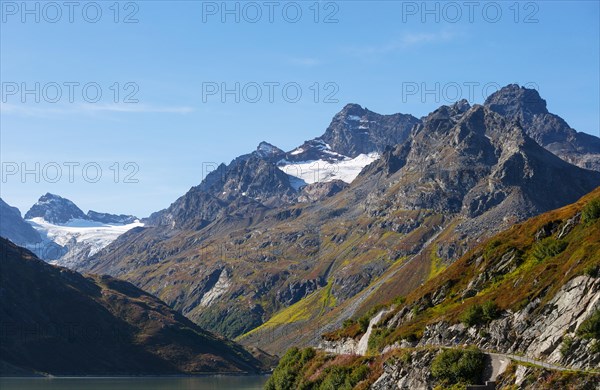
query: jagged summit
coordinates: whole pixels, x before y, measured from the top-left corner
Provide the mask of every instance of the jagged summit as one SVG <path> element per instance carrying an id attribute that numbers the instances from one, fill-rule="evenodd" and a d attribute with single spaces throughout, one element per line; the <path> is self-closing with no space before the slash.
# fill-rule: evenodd
<path id="1" fill-rule="evenodd" d="M 387 146 L 395 145 L 406 140 L 412 127 L 420 121 L 416 117 L 406 114 L 381 115 L 373 112 L 356 104 L 348 104 L 339 113 L 335 115 L 331 123 L 322 136 L 317 138 L 330 146 L 332 151 L 351 158 L 355 158 L 361 154 L 367 154 L 375 152 L 381 153 Z"/>
<path id="2" fill-rule="evenodd" d="M 511 84 L 501 89 L 487 98 L 484 105 L 508 119 L 519 123 L 530 137 L 543 147 L 564 160 L 583 168 L 600 171 L 600 138 L 574 130 L 559 116 L 548 112 L 545 101 L 535 89 L 530 89 Z"/>
<path id="3" fill-rule="evenodd" d="M 259 156 L 263 158 L 275 161 L 282 158 L 285 154 L 285 152 L 279 148 L 263 140 L 258 146 L 254 153 Z"/>
<path id="4" fill-rule="evenodd" d="M 498 91 L 490 95 L 486 100 L 484 104 L 494 111 L 504 115 L 513 115 L 517 114 L 521 111 L 531 115 L 548 113 L 546 101 L 540 96 L 537 90 L 523 87 L 516 84 L 511 84 L 502 88 Z"/>
<path id="5" fill-rule="evenodd" d="M 461 100 L 454 103 L 451 107 L 455 110 L 459 112 L 466 112 L 471 106 L 467 100 L 465 99 L 461 99 Z"/>
<path id="6" fill-rule="evenodd" d="M 38 202 L 31 207 L 29 211 L 25 215 L 24 219 L 32 219 L 38 217 L 42 217 L 45 221 L 56 224 L 63 224 L 73 219 L 80 219 L 84 220 L 88 219 L 87 215 L 71 201 L 58 195 L 47 193 L 39 198 Z"/>

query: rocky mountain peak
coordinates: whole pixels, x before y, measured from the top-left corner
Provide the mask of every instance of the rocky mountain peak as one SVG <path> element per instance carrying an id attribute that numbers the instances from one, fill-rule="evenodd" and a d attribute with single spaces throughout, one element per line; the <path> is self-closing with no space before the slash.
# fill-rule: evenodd
<path id="1" fill-rule="evenodd" d="M 355 103 L 349 103 L 344 106 L 344 107 L 337 115 L 344 117 L 353 116 L 361 116 L 370 111 L 364 108 L 360 105 Z"/>
<path id="2" fill-rule="evenodd" d="M 413 116 L 402 114 L 383 115 L 372 112 L 356 104 L 348 104 L 339 113 L 335 115 L 324 135 L 318 138 L 330 147 L 331 151 L 349 157 L 354 158 L 360 155 L 375 152 L 381 153 L 386 147 L 398 144 L 406 140 L 413 126 L 420 121 Z"/>
<path id="3" fill-rule="evenodd" d="M 276 161 L 282 158 L 285 154 L 285 152 L 279 148 L 263 140 L 258 146 L 254 154 L 271 161 Z"/>
<path id="4" fill-rule="evenodd" d="M 435 110 L 422 119 L 422 121 L 415 130 L 415 133 L 419 133 L 425 129 L 430 132 L 442 134 L 448 133 L 458 122 L 467 111 L 468 110 L 474 111 L 470 106 L 462 104 L 458 102 L 450 106 L 444 105 Z M 476 105 L 474 110 L 478 110 Z"/>
<path id="5" fill-rule="evenodd" d="M 39 198 L 38 202 L 32 206 L 30 210 L 25 215 L 24 219 L 30 219 L 40 217 L 49 222 L 56 224 L 63 224 L 72 219 L 88 219 L 86 214 L 70 200 L 54 194 L 48 193 Z"/>
<path id="6" fill-rule="evenodd" d="M 489 96 L 484 105 L 508 119 L 517 122 L 533 140 L 546 149 L 566 161 L 587 169 L 600 171 L 600 139 L 585 133 L 578 132 L 570 127 L 567 122 L 557 115 L 548 112 L 545 101 L 536 90 L 522 87 L 512 84 L 501 89 L 497 92 Z"/>
<path id="7" fill-rule="evenodd" d="M 538 114 L 547 114 L 546 101 L 542 99 L 537 90 L 522 87 L 516 84 L 511 84 L 502 88 L 488 97 L 484 104 L 494 111 L 504 115 L 514 115 L 519 112 L 527 113 L 531 115 Z"/>

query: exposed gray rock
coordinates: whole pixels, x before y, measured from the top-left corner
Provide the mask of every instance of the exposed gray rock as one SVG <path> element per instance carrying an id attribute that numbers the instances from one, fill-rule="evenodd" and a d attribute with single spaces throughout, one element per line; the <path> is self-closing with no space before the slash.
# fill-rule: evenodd
<path id="1" fill-rule="evenodd" d="M 107 213 L 103 213 L 89 210 L 86 216 L 91 220 L 103 223 L 110 224 L 130 224 L 135 222 L 138 218 L 132 215 L 125 215 L 121 214 L 119 215 Z"/>
<path id="2" fill-rule="evenodd" d="M 334 180 L 329 182 L 318 182 L 310 184 L 306 186 L 302 189 L 298 199 L 299 202 L 313 202 L 321 200 L 332 196 L 349 187 L 350 185 L 340 180 Z"/>
<path id="3" fill-rule="evenodd" d="M 62 224 L 74 219 L 78 219 L 87 220 L 88 218 L 84 212 L 71 201 L 54 194 L 48 193 L 39 198 L 38 202 L 31 207 L 29 211 L 25 215 L 24 219 L 30 219 L 40 217 L 46 221 L 55 224 Z"/>
<path id="4" fill-rule="evenodd" d="M 545 101 L 535 89 L 529 89 L 513 84 L 501 89 L 487 98 L 484 104 L 490 109 L 503 115 L 512 120 L 518 120 L 529 136 L 546 149 L 567 161 L 587 169 L 600 170 L 600 139 L 585 133 L 578 132 L 571 128 L 561 117 L 548 112 Z"/>
<path id="5" fill-rule="evenodd" d="M 503 317 L 492 321 L 484 326 L 467 328 L 462 324 L 451 325 L 443 322 L 428 325 L 418 346 L 433 345 L 475 344 L 484 349 L 523 354 L 533 359 L 539 359 L 550 363 L 565 364 L 575 368 L 594 368 L 600 363 L 600 354 L 590 353 L 591 341 L 578 340 L 571 354 L 563 357 L 560 352 L 561 344 L 566 336 L 578 339 L 575 332 L 581 323 L 600 307 L 600 279 L 586 276 L 577 276 L 560 289 L 553 299 L 542 307 L 538 307 L 539 300 L 534 301 L 520 311 L 513 313 L 505 313 Z"/>
<path id="6" fill-rule="evenodd" d="M 36 244 L 41 243 L 42 239 L 38 232 L 29 224 L 24 221 L 19 210 L 15 207 L 10 206 L 0 198 L 0 236 L 10 240 L 17 245 L 26 247 Z"/>
<path id="7" fill-rule="evenodd" d="M 430 350 L 418 350 L 410 353 L 410 357 L 406 359 L 406 361 L 398 359 L 391 359 L 384 363 L 384 372 L 373 384 L 370 389 L 375 390 L 402 389 L 416 390 L 433 389 L 435 382 L 430 372 L 430 366 L 438 351 L 434 349 Z"/>
<path id="8" fill-rule="evenodd" d="M 353 158 L 361 154 L 367 154 L 373 152 L 383 152 L 385 148 L 404 142 L 407 138 L 412 127 L 420 121 L 413 116 L 404 114 L 382 115 L 373 112 L 356 104 L 348 104 L 335 116 L 323 136 L 307 142 L 297 149 L 303 152 L 292 154 L 288 153 L 285 158 L 289 161 L 309 161 L 323 158 L 327 160 L 336 158 L 330 154 L 324 155 L 319 152 L 319 145 L 326 144 L 336 153 Z"/>

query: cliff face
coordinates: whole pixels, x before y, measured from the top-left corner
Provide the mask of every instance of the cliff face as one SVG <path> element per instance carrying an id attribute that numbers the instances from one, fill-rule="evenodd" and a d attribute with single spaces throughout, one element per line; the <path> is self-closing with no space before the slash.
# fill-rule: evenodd
<path id="1" fill-rule="evenodd" d="M 521 354 L 530 358 L 568 367 L 582 369 L 597 367 L 600 362 L 600 355 L 594 348 L 596 340 L 577 337 L 576 329 L 587 319 L 600 309 L 600 279 L 586 276 L 578 276 L 564 285 L 550 301 L 544 304 L 537 298 L 523 309 L 515 312 L 509 312 L 485 325 L 468 327 L 461 323 L 452 325 L 446 322 L 441 322 L 431 325 L 426 328 L 418 346 L 468 344 L 476 345 L 482 349 L 503 352 L 509 354 Z M 567 351 L 562 349 L 564 341 L 569 338 L 574 342 Z"/>
<path id="2" fill-rule="evenodd" d="M 495 383 L 488 389 L 518 389 L 523 390 L 558 389 L 597 389 L 600 379 L 597 375 L 582 372 L 562 371 L 515 362 L 501 361 L 494 357 L 486 356 L 482 362 L 484 366 L 482 383 Z M 438 389 L 439 381 L 431 374 L 431 367 L 443 350 L 435 348 L 411 351 L 398 356 L 393 355 L 381 365 L 381 373 L 375 381 L 368 387 L 373 390 L 399 389 L 408 390 L 419 390 Z M 472 388 L 487 389 L 482 384 Z M 493 374 L 493 381 L 486 380 Z M 498 369 L 502 370 L 499 374 Z"/>
<path id="3" fill-rule="evenodd" d="M 481 384 L 486 381 L 501 381 L 500 389 L 510 385 L 523 385 L 526 377 L 536 375 L 536 370 L 515 364 L 511 371 L 508 364 L 512 355 L 519 356 L 526 363 L 542 364 L 548 363 L 550 368 L 595 369 L 600 363 L 600 354 L 598 350 L 598 339 L 578 337 L 577 330 L 582 323 L 600 309 L 600 279 L 587 276 L 578 276 L 563 286 L 549 303 L 542 304 L 540 299 L 535 300 L 520 311 L 505 313 L 502 317 L 484 325 L 468 327 L 461 323 L 455 324 L 443 321 L 428 325 L 419 341 L 401 341 L 385 347 L 383 351 L 384 356 L 383 371 L 372 384 L 371 389 L 426 389 L 436 387 L 437 381 L 431 372 L 432 362 L 444 347 L 470 345 L 489 352 L 485 354 L 485 368 L 480 379 Z M 371 319 L 368 330 L 358 339 L 348 337 L 333 341 L 325 340 L 319 345 L 320 349 L 338 355 L 367 355 L 367 350 L 359 347 L 367 341 L 387 312 L 382 310 Z M 388 320 L 388 329 L 409 319 L 412 313 L 405 310 L 398 313 Z M 565 340 L 573 340 L 568 349 Z M 399 353 L 404 359 L 395 358 Z"/>

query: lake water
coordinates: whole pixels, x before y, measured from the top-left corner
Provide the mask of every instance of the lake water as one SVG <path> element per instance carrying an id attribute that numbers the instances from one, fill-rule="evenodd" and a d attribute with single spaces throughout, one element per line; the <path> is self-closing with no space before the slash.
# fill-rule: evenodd
<path id="1" fill-rule="evenodd" d="M 217 390 L 224 389 L 257 390 L 262 389 L 269 376 L 214 376 L 212 377 L 177 378 L 166 377 L 158 378 L 0 378 L 0 390 L 6 390 Z"/>

